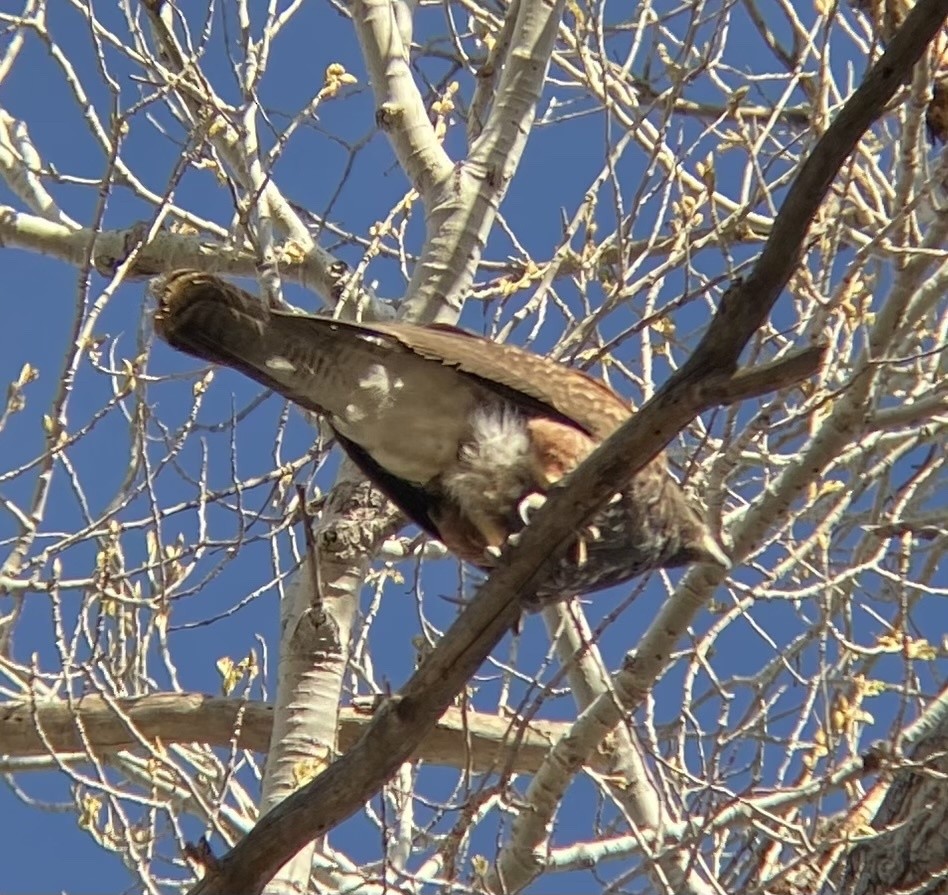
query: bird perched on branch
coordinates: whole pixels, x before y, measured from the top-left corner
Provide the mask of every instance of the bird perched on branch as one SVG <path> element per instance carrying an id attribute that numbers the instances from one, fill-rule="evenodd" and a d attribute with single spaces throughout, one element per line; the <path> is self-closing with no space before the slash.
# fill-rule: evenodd
<path id="1" fill-rule="evenodd" d="M 366 324 L 271 310 L 255 297 L 210 274 L 187 270 L 174 272 L 153 286 L 159 304 L 154 323 L 159 336 L 172 347 L 205 360 L 234 368 L 329 422 L 343 448 L 364 473 L 413 521 L 463 559 L 487 570 L 493 566 L 508 538 L 517 533 L 549 487 L 575 468 L 596 446 L 632 415 L 629 405 L 601 381 L 549 359 L 451 327 L 384 323 Z M 539 603 L 616 584 L 652 569 L 703 561 L 729 565 L 729 560 L 669 471 L 664 455 L 658 455 L 584 526 L 578 525 L 577 540 L 540 589 Z"/>

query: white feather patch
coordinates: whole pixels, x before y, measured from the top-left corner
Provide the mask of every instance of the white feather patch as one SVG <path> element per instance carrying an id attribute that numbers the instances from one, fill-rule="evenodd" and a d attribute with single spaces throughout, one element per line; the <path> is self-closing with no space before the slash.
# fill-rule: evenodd
<path id="1" fill-rule="evenodd" d="M 458 469 L 444 483 L 458 501 L 473 516 L 483 513 L 505 515 L 523 493 L 531 478 L 530 440 L 524 419 L 515 411 L 507 407 L 494 406 L 475 410 L 471 419 L 471 438 L 460 448 Z"/>
<path id="2" fill-rule="evenodd" d="M 359 378 L 358 383 L 359 388 L 373 393 L 373 398 L 380 401 L 390 395 L 393 386 L 390 374 L 384 365 L 376 363 L 369 366 L 364 375 Z"/>
<path id="3" fill-rule="evenodd" d="M 473 439 L 461 449 L 461 457 L 471 463 L 495 468 L 499 467 L 504 468 L 522 464 L 530 448 L 530 443 L 524 420 L 515 412 L 509 408 L 477 408 L 472 417 Z"/>

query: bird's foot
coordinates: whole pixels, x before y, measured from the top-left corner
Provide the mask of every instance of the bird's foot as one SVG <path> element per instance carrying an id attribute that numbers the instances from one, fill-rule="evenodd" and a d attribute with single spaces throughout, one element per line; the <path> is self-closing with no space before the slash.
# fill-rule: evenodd
<path id="1" fill-rule="evenodd" d="M 588 543 L 600 540 L 601 536 L 601 529 L 595 525 L 589 525 L 578 535 L 575 547 L 575 554 L 574 558 L 575 564 L 579 569 L 585 566 L 588 560 Z"/>

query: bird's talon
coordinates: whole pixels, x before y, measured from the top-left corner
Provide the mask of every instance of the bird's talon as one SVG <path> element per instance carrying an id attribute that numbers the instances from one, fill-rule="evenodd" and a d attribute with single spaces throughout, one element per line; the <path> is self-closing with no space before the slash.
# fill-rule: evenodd
<path id="1" fill-rule="evenodd" d="M 523 498 L 518 505 L 518 512 L 524 524 L 528 525 L 533 514 L 541 507 L 545 504 L 547 500 L 546 496 L 537 492 L 532 492 Z"/>
<path id="2" fill-rule="evenodd" d="M 582 568 L 588 562 L 588 552 L 586 540 L 584 536 L 580 535 L 577 540 L 575 549 L 576 555 L 575 563 L 578 568 Z"/>

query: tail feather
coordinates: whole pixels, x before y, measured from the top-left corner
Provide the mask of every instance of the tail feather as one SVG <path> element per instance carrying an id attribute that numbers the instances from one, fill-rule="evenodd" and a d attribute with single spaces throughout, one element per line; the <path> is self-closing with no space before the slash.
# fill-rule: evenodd
<path id="1" fill-rule="evenodd" d="M 193 271 L 179 271 L 160 281 L 154 289 L 159 302 L 154 321 L 157 334 L 173 348 L 210 362 L 229 366 L 244 365 L 247 359 L 257 357 L 268 330 L 269 314 L 264 305 L 247 294 L 216 278 Z"/>
<path id="2" fill-rule="evenodd" d="M 346 347 L 346 341 L 333 331 L 333 320 L 271 311 L 256 297 L 214 276 L 196 271 L 177 271 L 153 287 L 159 303 L 154 322 L 157 334 L 172 347 L 203 360 L 230 367 L 283 395 L 306 409 L 319 413 L 337 413 L 353 387 L 340 371 L 339 355 Z"/>

